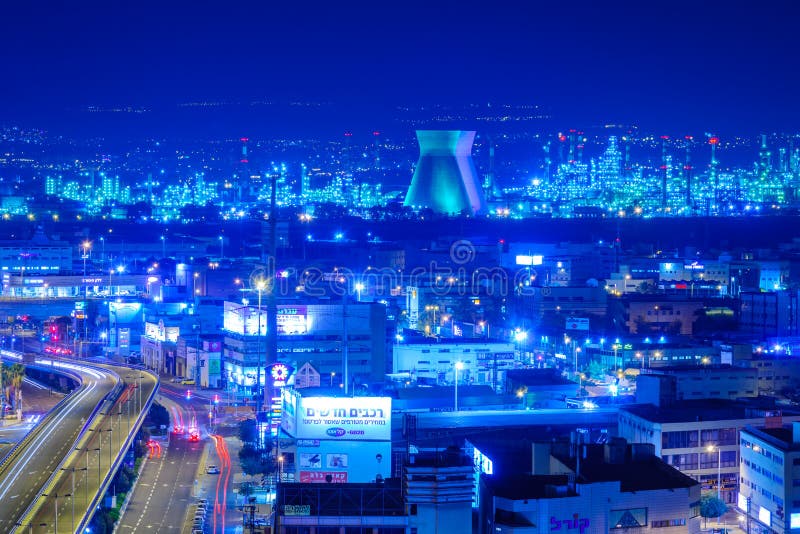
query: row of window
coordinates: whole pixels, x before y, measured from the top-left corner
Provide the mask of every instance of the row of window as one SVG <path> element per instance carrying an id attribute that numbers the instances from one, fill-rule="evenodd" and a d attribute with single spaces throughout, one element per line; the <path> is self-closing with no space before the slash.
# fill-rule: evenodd
<path id="1" fill-rule="evenodd" d="M 783 508 L 784 504 L 784 500 L 778 495 L 773 495 L 769 490 L 763 487 L 760 487 L 755 483 L 749 480 L 744 477 L 740 477 L 740 487 L 747 487 L 751 488 L 754 493 L 760 493 L 762 497 L 767 498 L 765 499 L 770 500 L 778 506 Z M 798 506 L 798 501 L 794 501 L 794 506 Z"/>
<path id="2" fill-rule="evenodd" d="M 766 458 L 771 460 L 779 466 L 783 466 L 783 455 L 776 453 L 774 454 L 769 450 L 764 447 L 757 444 L 753 443 L 746 439 L 742 437 L 741 444 L 745 447 L 751 449 L 755 452 L 759 453 Z"/>
<path id="3" fill-rule="evenodd" d="M 752 470 L 754 472 L 762 475 L 769 479 L 772 479 L 773 481 L 782 485 L 783 483 L 783 478 L 775 473 L 771 472 L 769 468 L 763 468 L 755 462 L 751 462 L 746 459 L 742 459 L 742 463 Z"/>
<path id="4" fill-rule="evenodd" d="M 681 526 L 686 526 L 686 518 L 681 518 L 679 519 L 661 520 L 653 520 L 651 523 L 651 528 L 663 528 Z"/>
<path id="5" fill-rule="evenodd" d="M 662 449 L 705 447 L 711 445 L 718 446 L 733 445 L 737 444 L 737 428 L 723 428 L 719 429 L 708 429 L 700 431 L 693 430 L 687 431 L 662 432 Z"/>

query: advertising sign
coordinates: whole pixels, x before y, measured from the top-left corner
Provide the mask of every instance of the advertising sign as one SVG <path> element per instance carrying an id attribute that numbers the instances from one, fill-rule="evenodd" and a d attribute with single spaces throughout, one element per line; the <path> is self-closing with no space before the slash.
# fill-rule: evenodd
<path id="1" fill-rule="evenodd" d="M 302 439 L 343 440 L 366 440 L 387 441 L 391 439 L 391 397 L 306 397 L 296 396 L 296 426 L 294 437 Z M 284 393 L 284 406 L 289 403 Z"/>
<path id="2" fill-rule="evenodd" d="M 326 468 L 348 468 L 348 455 L 340 453 L 335 453 L 333 454 L 326 454 Z"/>
<path id="3" fill-rule="evenodd" d="M 588 331 L 590 328 L 590 322 L 588 318 L 567 317 L 566 322 L 566 330 L 583 330 Z"/>
<path id="4" fill-rule="evenodd" d="M 322 455 L 318 453 L 299 453 L 299 466 L 302 468 L 318 468 L 322 467 Z"/>
<path id="5" fill-rule="evenodd" d="M 327 483 L 328 481 L 327 477 L 330 476 L 330 483 L 347 483 L 347 472 L 329 471 L 299 471 L 299 479 L 300 483 Z"/>
<path id="6" fill-rule="evenodd" d="M 246 306 L 233 302 L 226 301 L 224 304 L 223 327 L 225 330 L 242 335 L 258 335 L 260 329 L 260 335 L 266 335 L 266 327 L 267 323 L 266 310 L 262 309 L 260 313 L 256 306 Z"/>
<path id="7" fill-rule="evenodd" d="M 278 306 L 276 319 L 277 323 L 277 330 L 279 334 L 286 335 L 299 335 L 306 334 L 308 329 L 307 324 L 307 310 L 306 306 Z"/>

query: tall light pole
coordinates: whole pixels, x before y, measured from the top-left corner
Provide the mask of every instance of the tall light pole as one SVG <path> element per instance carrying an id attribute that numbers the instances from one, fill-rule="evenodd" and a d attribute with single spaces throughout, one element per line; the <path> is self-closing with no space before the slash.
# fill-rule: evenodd
<path id="1" fill-rule="evenodd" d="M 356 289 L 357 295 L 357 302 L 361 302 L 361 294 L 364 289 L 365 289 L 365 285 L 361 282 L 357 282 L 354 286 L 355 291 Z"/>
<path id="2" fill-rule="evenodd" d="M 454 365 L 454 411 L 458 412 L 458 389 L 459 371 L 463 369 L 464 365 L 462 361 L 457 361 Z"/>
<path id="3" fill-rule="evenodd" d="M 162 235 L 161 234 L 160 239 L 162 243 L 162 259 L 165 258 L 166 258 L 165 243 L 165 239 L 166 239 L 164 235 Z"/>
<path id="4" fill-rule="evenodd" d="M 258 355 L 257 362 L 256 385 L 256 397 L 258 394 L 258 390 L 260 386 L 261 358 L 262 321 L 262 293 L 267 287 L 267 282 L 262 277 L 256 281 L 256 289 L 258 293 L 258 336 L 257 351 Z M 265 369 L 264 394 L 266 397 L 266 371 Z M 255 410 L 258 411 L 258 406 Z"/>
<path id="5" fill-rule="evenodd" d="M 717 490 L 717 499 L 721 499 L 721 448 L 717 445 L 710 445 L 706 448 L 708 452 L 712 452 L 716 449 L 718 453 L 718 457 Z"/>
<path id="6" fill-rule="evenodd" d="M 91 241 L 86 240 L 82 243 L 83 253 L 82 257 L 83 261 L 83 274 L 84 296 L 84 308 L 83 312 L 84 330 L 84 340 L 88 340 L 88 303 L 87 305 L 88 297 L 88 285 L 86 279 L 87 271 L 86 273 L 87 267 L 86 263 L 89 251 L 91 248 Z M 80 355 L 82 358 L 82 353 Z M 82 345 L 81 350 L 82 352 Z"/>
<path id="7" fill-rule="evenodd" d="M 224 260 L 224 237 L 222 236 L 218 236 L 218 237 L 220 244 L 220 259 L 223 260 Z"/>

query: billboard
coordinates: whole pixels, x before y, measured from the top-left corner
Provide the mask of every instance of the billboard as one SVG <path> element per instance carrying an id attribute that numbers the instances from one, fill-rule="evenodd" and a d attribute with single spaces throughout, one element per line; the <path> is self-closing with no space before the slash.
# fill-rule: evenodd
<path id="1" fill-rule="evenodd" d="M 308 330 L 307 310 L 306 306 L 278 306 L 276 320 L 278 333 L 284 335 L 299 335 L 306 334 Z"/>
<path id="2" fill-rule="evenodd" d="M 566 320 L 566 324 L 565 326 L 567 330 L 583 330 L 588 331 L 590 328 L 590 321 L 588 318 L 568 317 Z"/>
<path id="3" fill-rule="evenodd" d="M 266 335 L 267 321 L 266 310 L 262 309 L 259 313 L 259 308 L 252 306 L 244 306 L 234 302 L 225 301 L 224 305 L 223 328 L 228 331 L 243 335 Z"/>
<path id="4" fill-rule="evenodd" d="M 347 472 L 329 471 L 299 471 L 299 483 L 324 483 L 328 482 L 328 476 L 330 476 L 330 483 L 347 483 L 348 479 Z"/>
<path id="5" fill-rule="evenodd" d="M 283 429 L 298 439 L 381 441 L 391 439 L 391 397 L 304 397 L 292 392 L 284 391 L 283 400 L 284 408 Z"/>

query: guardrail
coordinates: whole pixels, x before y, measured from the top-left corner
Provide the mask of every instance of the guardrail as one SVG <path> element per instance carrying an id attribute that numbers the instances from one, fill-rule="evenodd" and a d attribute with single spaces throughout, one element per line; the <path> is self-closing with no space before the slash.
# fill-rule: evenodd
<path id="1" fill-rule="evenodd" d="M 75 446 L 83 437 L 88 427 L 97 415 L 100 408 L 103 403 L 98 403 L 87 418 L 76 439 L 72 444 L 70 448 L 70 453 L 62 459 L 56 467 L 51 475 L 42 487 L 47 488 L 53 484 L 53 482 L 61 477 L 63 473 L 62 469 L 73 454 L 75 450 Z M 104 401 L 110 396 L 114 394 L 118 397 L 124 388 L 124 384 L 118 374 L 109 369 L 83 364 L 79 365 L 69 362 L 72 365 L 105 372 L 111 374 L 118 379 L 112 391 L 106 394 Z M 44 490 L 40 490 L 20 517 L 24 518 L 34 510 Z M 60 406 L 72 396 L 72 393 L 63 399 L 48 414 L 47 418 L 58 411 L 55 408 Z M 41 364 L 31 364 L 54 370 L 57 368 L 54 364 L 57 360 L 50 358 L 52 366 L 44 366 Z M 83 384 L 83 380 L 81 376 L 75 373 L 79 380 L 79 384 Z M 60 372 L 68 373 L 64 372 L 62 368 L 58 368 Z M 40 423 L 36 428 L 42 428 Z"/>
<path id="2" fill-rule="evenodd" d="M 130 447 L 135 436 L 142 424 L 157 394 L 160 382 L 159 377 L 149 371 L 146 372 L 155 378 L 155 384 L 151 393 L 146 400 L 143 405 L 139 415 L 132 425 L 131 430 L 115 458 L 114 463 L 110 466 L 107 474 L 91 502 L 91 505 L 77 526 L 76 532 L 83 532 L 91 520 L 98 506 L 100 499 L 104 496 L 111 484 L 124 458 L 124 452 Z M 119 366 L 134 369 L 141 372 L 145 370 L 132 366 Z"/>
<path id="3" fill-rule="evenodd" d="M 29 432 L 25 436 L 22 440 L 12 447 L 0 461 L 0 473 L 4 470 L 9 462 L 18 455 L 20 450 L 25 448 L 33 439 L 41 433 L 45 422 L 52 420 L 62 406 L 70 400 L 75 390 L 60 400 L 36 426 Z M 83 384 L 83 380 L 80 375 L 70 370 L 58 369 L 59 373 L 69 376 L 78 382 L 77 391 Z M 34 364 L 28 364 L 28 366 L 43 369 L 50 369 L 49 366 Z M 54 366 L 51 370 L 55 370 Z"/>
<path id="4" fill-rule="evenodd" d="M 74 378 L 79 383 L 78 390 L 83 384 L 83 378 L 77 372 L 54 364 L 58 362 L 108 373 L 117 379 L 113 389 L 104 396 L 103 400 L 94 407 L 71 446 L 70 453 L 63 458 L 43 486 L 43 490 L 39 491 L 21 516 L 22 519 L 37 510 L 37 505 L 43 493 L 63 476 L 63 468 L 72 458 L 78 444 L 86 438 L 87 430 L 101 412 L 109 413 L 109 409 L 120 397 L 125 388 L 125 384 L 118 373 L 106 366 L 82 361 L 78 364 L 71 360 L 62 361 L 57 358 L 49 358 L 50 365 L 40 363 L 26 364 L 31 367 L 57 372 Z M 123 368 L 142 373 L 146 372 L 155 381 L 153 389 L 142 405 L 139 414 L 133 423 L 127 436 L 114 458 L 107 473 L 81 519 L 75 532 L 82 532 L 93 516 L 101 498 L 105 495 L 124 459 L 125 453 L 130 447 L 136 434 L 140 428 L 156 396 L 160 382 L 158 376 L 140 366 L 116 364 L 112 367 Z M 22 439 L 0 462 L 0 471 L 29 444 L 31 440 L 40 434 L 44 426 L 40 423 Z M 65 404 L 71 400 L 72 392 L 58 402 L 43 420 L 43 422 L 52 419 Z M 1 355 L 20 361 L 23 355 L 16 355 L 4 350 Z"/>

